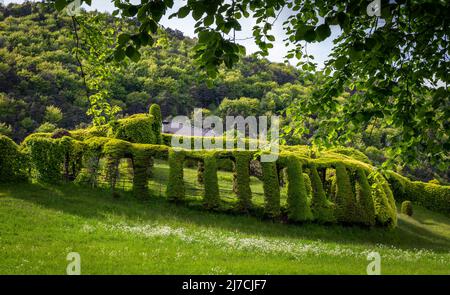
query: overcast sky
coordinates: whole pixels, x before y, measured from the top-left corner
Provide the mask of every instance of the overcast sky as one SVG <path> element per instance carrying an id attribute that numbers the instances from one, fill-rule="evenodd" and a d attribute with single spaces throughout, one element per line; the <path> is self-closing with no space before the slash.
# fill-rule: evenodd
<path id="1" fill-rule="evenodd" d="M 282 24 L 289 15 L 290 11 L 284 9 L 274 26 L 273 33 L 276 39 L 274 43 L 274 47 L 269 51 L 268 59 L 277 62 L 283 62 L 284 58 L 288 49 L 284 45 L 283 39 L 285 39 L 285 35 L 282 28 Z M 179 7 L 183 6 L 186 2 L 185 0 L 175 0 L 175 4 L 171 11 L 164 16 L 161 22 L 163 26 L 182 31 L 187 36 L 194 37 L 194 27 L 195 21 L 190 15 L 183 19 L 173 18 L 169 20 L 168 17 L 172 13 L 177 11 Z M 312 43 L 308 44 L 308 54 L 312 54 L 314 56 L 319 68 L 322 68 L 323 64 L 327 59 L 332 47 L 332 40 L 338 35 L 337 31 L 332 29 L 332 35 L 326 40 L 320 43 Z M 88 10 L 97 10 L 103 12 L 111 12 L 114 10 L 114 6 L 111 0 L 92 0 L 92 6 L 82 5 Z M 242 31 L 236 33 L 236 39 L 244 39 L 252 36 L 252 28 L 254 25 L 254 19 L 242 20 Z M 248 54 L 259 50 L 252 39 L 248 39 L 239 41 L 238 42 L 246 47 Z M 12 3 L 22 3 L 26 0 L 0 0 L 6 4 Z M 130 2 L 138 3 L 141 1 L 139 0 L 133 0 Z M 290 62 L 295 65 L 295 61 Z"/>

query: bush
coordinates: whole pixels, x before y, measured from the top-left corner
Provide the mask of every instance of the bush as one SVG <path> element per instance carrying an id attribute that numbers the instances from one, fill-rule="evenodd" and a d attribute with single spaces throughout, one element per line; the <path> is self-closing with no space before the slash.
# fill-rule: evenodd
<path id="1" fill-rule="evenodd" d="M 35 132 L 42 133 L 47 133 L 55 131 L 57 127 L 53 124 L 48 122 L 45 122 L 38 127 Z"/>
<path id="2" fill-rule="evenodd" d="M 342 164 L 336 164 L 336 203 L 335 215 L 338 221 L 340 222 L 349 224 L 354 223 L 359 223 L 361 220 L 361 216 L 352 187 L 351 183 L 346 167 Z"/>
<path id="3" fill-rule="evenodd" d="M 321 223 L 331 223 L 336 221 L 334 214 L 334 204 L 328 200 L 325 194 L 321 180 L 316 168 L 313 164 L 310 169 L 310 173 L 312 188 L 312 192 L 311 209 L 315 220 Z"/>
<path id="4" fill-rule="evenodd" d="M 60 128 L 58 129 L 57 129 L 52 133 L 51 138 L 57 139 L 55 138 L 61 138 L 65 136 L 71 137 L 71 133 L 68 130 Z"/>
<path id="5" fill-rule="evenodd" d="M 276 162 L 262 162 L 261 164 L 263 176 L 262 177 L 265 199 L 265 215 L 270 218 L 274 218 L 280 215 L 280 192 L 278 176 L 276 165 Z"/>
<path id="6" fill-rule="evenodd" d="M 56 125 L 57 124 L 62 120 L 63 116 L 61 109 L 52 105 L 51 106 L 47 106 L 46 109 L 45 113 L 44 118 L 45 121 Z"/>
<path id="7" fill-rule="evenodd" d="M 428 209 L 445 214 L 450 217 L 450 186 L 444 186 L 431 183 L 425 183 L 416 181 L 412 181 L 394 172 L 391 171 L 387 173 L 387 178 L 393 191 L 396 200 L 399 201 L 409 200 Z"/>
<path id="8" fill-rule="evenodd" d="M 411 216 L 413 215 L 413 210 L 412 203 L 409 201 L 403 201 L 401 205 L 401 213 L 406 215 Z"/>
<path id="9" fill-rule="evenodd" d="M 157 141 L 155 134 L 153 131 L 153 118 L 145 114 L 137 114 L 124 119 L 122 119 L 117 121 L 113 127 L 112 131 L 115 138 L 125 140 L 134 143 L 140 143 L 155 144 Z"/>
<path id="10" fill-rule="evenodd" d="M 155 139 L 155 144 L 161 144 L 162 140 L 161 136 L 162 128 L 162 117 L 160 107 L 158 104 L 152 104 L 150 107 L 149 112 L 152 117 L 153 117 L 152 122 L 152 129 Z"/>
<path id="11" fill-rule="evenodd" d="M 308 200 L 308 192 L 307 192 L 303 175 L 302 166 L 299 160 L 295 156 L 290 156 L 287 163 L 288 185 L 288 192 L 287 205 L 288 219 L 292 221 L 300 222 L 305 221 L 312 220 L 312 215 Z"/>
<path id="12" fill-rule="evenodd" d="M 26 180 L 26 162 L 25 157 L 19 150 L 19 148 L 15 142 L 6 136 L 0 134 L 0 183 L 21 180 Z"/>
<path id="13" fill-rule="evenodd" d="M 204 204 L 206 208 L 216 208 L 219 204 L 220 199 L 218 182 L 217 173 L 217 167 L 216 160 L 213 154 L 209 154 L 204 157 L 204 188 L 205 192 L 204 199 Z"/>
<path id="14" fill-rule="evenodd" d="M 238 199 L 238 209 L 243 211 L 247 211 L 251 206 L 251 200 L 252 196 L 250 186 L 249 164 L 251 157 L 249 153 L 245 152 L 234 152 L 233 154 L 235 161 L 234 177 L 235 183 L 235 188 Z"/>
<path id="15" fill-rule="evenodd" d="M 374 174 L 371 179 L 372 183 L 372 196 L 374 204 L 376 215 L 376 224 L 383 226 L 391 227 L 392 228 L 396 226 L 397 220 L 395 201 L 394 201 L 392 192 L 389 187 L 385 179 L 379 174 Z"/>
<path id="16" fill-rule="evenodd" d="M 356 172 L 356 179 L 355 186 L 356 198 L 360 208 L 361 212 L 361 221 L 364 225 L 371 226 L 375 225 L 375 209 L 371 193 L 371 188 L 368 182 L 365 171 L 359 167 Z"/>
<path id="17" fill-rule="evenodd" d="M 371 164 L 371 162 L 367 156 L 363 153 L 353 148 L 345 147 L 340 147 L 329 150 L 332 152 L 344 155 L 351 157 L 359 161 L 366 163 Z"/>
<path id="18" fill-rule="evenodd" d="M 169 152 L 169 179 L 166 192 L 167 198 L 171 201 L 178 201 L 183 200 L 185 196 L 185 192 L 183 171 L 184 153 L 181 151 L 176 151 L 172 149 Z"/>
<path id="19" fill-rule="evenodd" d="M 373 146 L 370 146 L 366 148 L 365 153 L 370 160 L 376 165 L 381 165 L 386 159 L 386 157 L 383 151 Z"/>

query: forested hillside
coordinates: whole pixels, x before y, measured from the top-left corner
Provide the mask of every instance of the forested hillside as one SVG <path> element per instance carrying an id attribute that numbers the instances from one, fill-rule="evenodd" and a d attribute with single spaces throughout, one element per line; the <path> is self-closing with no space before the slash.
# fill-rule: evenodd
<path id="1" fill-rule="evenodd" d="M 55 11 L 49 6 L 27 3 L 23 5 L 0 6 L 0 122 L 5 133 L 11 127 L 10 134 L 16 140 L 20 140 L 46 122 L 65 128 L 72 128 L 83 122 L 87 123 L 92 120 L 86 114 L 89 104 L 76 58 L 72 52 L 76 45 L 73 30 L 72 21 L 69 17 Z M 280 94 L 284 94 L 284 98 L 301 93 L 304 80 L 299 72 L 292 67 L 249 56 L 233 70 L 222 71 L 212 85 L 206 86 L 206 76 L 199 72 L 193 61 L 190 49 L 196 41 L 186 37 L 179 31 L 167 29 L 166 34 L 158 39 L 156 46 L 145 48 L 142 52 L 142 59 L 137 63 L 130 63 L 117 73 L 110 84 L 111 92 L 110 102 L 121 107 L 123 115 L 146 111 L 150 103 L 155 102 L 161 105 L 163 116 L 190 114 L 194 107 L 208 108 L 214 112 L 224 98 L 236 99 L 242 97 L 255 98 L 263 103 L 258 108 L 259 113 L 283 109 L 283 103 L 279 101 Z M 112 23 L 113 16 L 103 15 Z M 62 113 L 62 118 L 57 109 L 50 106 L 58 107 Z"/>

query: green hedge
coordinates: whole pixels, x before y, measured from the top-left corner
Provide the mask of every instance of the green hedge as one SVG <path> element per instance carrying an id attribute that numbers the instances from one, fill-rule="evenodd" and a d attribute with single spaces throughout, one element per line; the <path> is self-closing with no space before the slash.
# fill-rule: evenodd
<path id="1" fill-rule="evenodd" d="M 280 190 L 276 162 L 261 162 L 262 172 L 262 177 L 265 199 L 265 206 L 264 211 L 266 216 L 272 218 L 278 217 L 280 214 Z"/>
<path id="2" fill-rule="evenodd" d="M 160 106 L 157 104 L 152 104 L 149 109 L 149 112 L 152 117 L 152 131 L 154 135 L 155 139 L 155 144 L 161 144 L 162 140 L 161 134 L 162 132 L 162 118 Z"/>
<path id="3" fill-rule="evenodd" d="M 287 164 L 288 186 L 287 209 L 288 219 L 293 221 L 300 222 L 312 220 L 312 214 L 311 210 L 309 206 L 308 198 L 308 194 L 304 180 L 301 162 L 294 156 L 289 156 Z"/>
<path id="4" fill-rule="evenodd" d="M 206 208 L 214 208 L 218 207 L 220 200 L 218 181 L 217 174 L 217 166 L 216 159 L 214 154 L 209 154 L 204 157 L 204 204 Z"/>
<path id="5" fill-rule="evenodd" d="M 20 152 L 19 147 L 13 140 L 6 136 L 0 134 L 0 183 L 24 180 L 26 179 L 26 160 L 25 155 Z"/>
<path id="6" fill-rule="evenodd" d="M 397 223 L 397 211 L 394 200 L 392 192 L 388 185 L 386 181 L 380 174 L 377 173 L 371 176 L 372 197 L 374 204 L 376 215 L 376 224 L 393 228 Z"/>
<path id="7" fill-rule="evenodd" d="M 124 119 L 121 119 L 116 122 L 112 129 L 113 137 L 119 139 L 125 140 L 134 143 L 141 143 L 154 144 L 158 142 L 157 136 L 154 132 L 154 122 L 153 117 L 145 114 L 136 114 Z"/>
<path id="8" fill-rule="evenodd" d="M 183 172 L 183 165 L 185 156 L 183 151 L 169 150 L 169 180 L 167 186 L 166 194 L 168 199 L 172 201 L 178 201 L 183 200 L 185 196 L 185 192 Z"/>
<path id="9" fill-rule="evenodd" d="M 238 209 L 244 211 L 248 211 L 251 207 L 251 201 L 252 195 L 250 185 L 249 163 L 251 159 L 251 155 L 247 152 L 239 152 L 235 151 L 233 155 L 235 163 L 235 169 L 233 177 L 235 185 L 234 190 L 235 188 L 238 199 Z"/>
<path id="10" fill-rule="evenodd" d="M 335 205 L 327 199 L 322 183 L 316 168 L 314 165 L 311 165 L 310 169 L 310 175 L 312 187 L 312 193 L 311 208 L 313 216 L 315 220 L 321 223 L 332 223 L 336 221 L 334 214 L 334 209 Z"/>
<path id="11" fill-rule="evenodd" d="M 372 200 L 371 188 L 367 179 L 366 172 L 360 168 L 356 170 L 356 178 L 355 185 L 356 199 L 359 205 L 360 211 L 362 215 L 360 216 L 361 218 L 360 222 L 365 225 L 369 226 L 373 226 L 375 223 L 375 209 L 373 199 Z"/>
<path id="12" fill-rule="evenodd" d="M 386 175 L 394 194 L 396 201 L 402 201 L 409 200 L 426 208 L 450 216 L 450 186 L 444 186 L 431 183 L 427 183 L 415 181 L 412 181 L 394 172 L 388 172 Z"/>
<path id="13" fill-rule="evenodd" d="M 357 223 L 361 222 L 361 211 L 357 203 L 353 190 L 351 181 L 346 168 L 343 164 L 337 164 L 335 168 L 336 168 L 336 202 L 335 216 L 339 222 L 348 224 Z"/>

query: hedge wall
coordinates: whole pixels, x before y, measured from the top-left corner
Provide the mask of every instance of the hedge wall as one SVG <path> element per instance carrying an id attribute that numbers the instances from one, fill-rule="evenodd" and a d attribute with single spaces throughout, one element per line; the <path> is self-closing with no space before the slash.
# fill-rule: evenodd
<path id="1" fill-rule="evenodd" d="M 203 182 L 204 180 L 204 204 L 206 208 L 214 208 L 218 207 L 220 199 L 219 188 L 218 184 L 217 171 L 217 166 L 216 159 L 214 154 L 209 154 L 204 157 L 204 174 L 203 172 L 204 177 Z"/>
<path id="2" fill-rule="evenodd" d="M 155 134 L 154 129 L 155 129 L 153 117 L 145 114 L 137 114 L 131 116 L 127 118 L 118 120 L 113 126 L 111 131 L 114 138 L 125 140 L 134 143 L 139 143 L 156 144 L 158 140 L 157 136 L 161 133 Z"/>
<path id="3" fill-rule="evenodd" d="M 401 201 L 409 200 L 426 208 L 435 211 L 445 214 L 445 215 L 450 216 L 450 186 L 444 186 L 436 184 L 412 181 L 394 172 L 391 171 L 386 174 L 386 176 L 392 189 L 396 200 Z"/>
<path id="4" fill-rule="evenodd" d="M 25 180 L 26 178 L 26 160 L 25 155 L 20 152 L 19 147 L 13 140 L 5 136 L 0 134 L 0 183 L 16 181 Z"/>
<path id="5" fill-rule="evenodd" d="M 334 210 L 335 206 L 332 202 L 327 199 L 324 189 L 315 165 L 311 165 L 310 169 L 310 173 L 312 188 L 312 195 L 311 206 L 312 212 L 314 219 L 320 223 L 332 223 L 336 221 L 334 214 Z"/>

